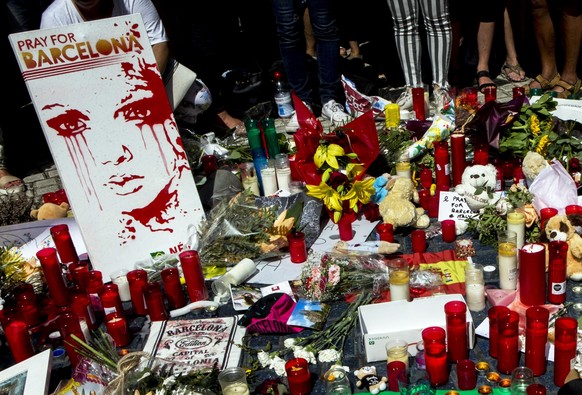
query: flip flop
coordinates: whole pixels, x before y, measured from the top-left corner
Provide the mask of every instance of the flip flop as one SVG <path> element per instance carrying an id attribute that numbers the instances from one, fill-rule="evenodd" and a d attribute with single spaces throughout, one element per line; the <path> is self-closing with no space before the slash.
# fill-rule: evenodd
<path id="1" fill-rule="evenodd" d="M 523 69 L 520 65 L 519 63 L 515 65 L 511 65 L 507 63 L 503 63 L 505 64 L 502 66 L 500 74 L 506 79 L 509 81 L 514 82 L 522 82 L 526 80 L 527 78 Z M 510 73 L 513 73 L 519 76 L 520 76 L 523 71 L 523 77 L 516 79 L 510 77 Z"/>
<path id="2" fill-rule="evenodd" d="M 574 84 L 570 83 L 562 79 L 560 79 L 555 85 L 555 87 L 559 87 L 563 89 L 561 92 L 557 92 L 559 98 L 566 98 L 564 99 L 570 98 L 570 96 L 574 95 L 580 92 L 582 85 L 582 80 L 578 79 Z"/>
<path id="3" fill-rule="evenodd" d="M 0 194 L 20 193 L 20 192 L 24 191 L 24 182 L 19 178 L 15 176 L 11 175 L 7 175 L 0 177 Z"/>

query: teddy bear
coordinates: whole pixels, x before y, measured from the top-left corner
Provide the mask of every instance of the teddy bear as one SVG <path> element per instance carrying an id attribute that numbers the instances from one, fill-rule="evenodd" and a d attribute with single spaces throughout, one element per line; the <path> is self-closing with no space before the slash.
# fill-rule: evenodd
<path id="1" fill-rule="evenodd" d="M 469 207 L 474 211 L 478 211 L 488 205 L 494 204 L 500 199 L 500 194 L 495 192 L 496 181 L 497 177 L 497 169 L 491 164 L 485 165 L 475 165 L 466 167 L 462 175 L 461 183 L 456 186 L 455 190 L 460 196 L 464 196 Z"/>
<path id="2" fill-rule="evenodd" d="M 551 166 L 544 157 L 540 154 L 536 152 L 529 151 L 524 158 L 522 164 L 522 170 L 526 178 L 527 185 L 530 186 L 543 169 Z"/>
<path id="3" fill-rule="evenodd" d="M 360 389 L 364 388 L 365 389 L 372 394 L 375 395 L 382 391 L 386 390 L 387 386 L 388 379 L 385 377 L 379 377 L 376 373 L 376 367 L 372 366 L 365 366 L 361 368 L 354 371 L 354 374 L 357 378 L 356 387 Z"/>
<path id="4" fill-rule="evenodd" d="M 387 183 L 388 195 L 379 203 L 379 210 L 384 222 L 392 224 L 394 228 L 412 226 L 416 228 L 426 228 L 430 223 L 430 219 L 422 207 L 416 207 L 415 203 L 419 203 L 419 195 L 411 179 L 406 177 L 395 177 Z"/>
<path id="5" fill-rule="evenodd" d="M 569 278 L 574 281 L 582 281 L 582 237 L 576 233 L 574 228 L 566 215 L 556 215 L 549 219 L 545 226 L 545 233 L 548 240 L 551 241 L 557 240 L 562 241 L 566 241 L 568 245 L 567 262 L 566 260 L 567 268 L 566 272 L 568 277 Z"/>
<path id="6" fill-rule="evenodd" d="M 63 202 L 59 205 L 54 203 L 48 202 L 45 203 L 37 209 L 33 209 L 30 214 L 32 218 L 39 220 L 54 219 L 59 218 L 63 218 L 68 216 L 69 208 L 70 208 L 69 203 Z"/>

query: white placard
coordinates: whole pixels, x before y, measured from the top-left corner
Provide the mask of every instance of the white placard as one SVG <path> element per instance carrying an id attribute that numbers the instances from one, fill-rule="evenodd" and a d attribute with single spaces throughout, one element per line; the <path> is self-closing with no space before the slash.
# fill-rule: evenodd
<path id="1" fill-rule="evenodd" d="M 9 38 L 79 227 L 93 267 L 108 274 L 119 268 L 132 268 L 136 262 L 147 260 L 154 252 L 177 253 L 184 249 L 204 214 L 190 167 L 141 16 L 136 14 L 67 26 L 12 34 Z"/>
<path id="2" fill-rule="evenodd" d="M 444 191 L 440 191 L 438 221 L 442 221 L 448 219 L 452 219 L 456 221 L 464 221 L 469 218 L 475 217 L 479 214 L 471 209 L 466 202 L 465 197 L 461 196 L 457 192 Z"/>

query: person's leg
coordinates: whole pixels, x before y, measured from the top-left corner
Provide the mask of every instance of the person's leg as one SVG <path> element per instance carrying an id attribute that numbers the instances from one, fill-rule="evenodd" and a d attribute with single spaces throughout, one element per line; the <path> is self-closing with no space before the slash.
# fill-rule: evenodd
<path id="1" fill-rule="evenodd" d="M 555 42 L 555 33 L 554 28 L 550 14 L 547 0 L 531 0 L 534 32 L 540 55 L 541 65 L 542 70 L 538 77 L 528 85 L 531 88 L 551 89 L 559 79 L 559 75 L 557 69 L 555 53 L 556 49 Z"/>
<path id="2" fill-rule="evenodd" d="M 489 62 L 494 36 L 495 22 L 485 22 L 481 21 L 479 25 L 477 36 L 478 55 L 477 76 L 477 83 L 480 90 L 488 84 L 494 84 L 489 72 Z"/>
<path id="3" fill-rule="evenodd" d="M 433 76 L 433 84 L 438 84 L 439 87 L 448 88 L 448 71 L 450 62 L 452 39 L 452 31 L 448 6 L 448 1 L 434 0 L 421 0 L 420 2 L 428 38 L 428 48 L 431 64 Z"/>
<path id="4" fill-rule="evenodd" d="M 304 10 L 299 1 L 289 0 L 273 0 L 272 2 L 275 18 L 281 56 L 287 75 L 289 84 L 297 96 L 305 102 L 311 103 L 312 100 L 305 55 L 306 53 L 306 44 L 304 34 L 303 20 Z M 338 47 L 334 55 L 337 56 L 339 49 Z M 311 17 L 313 20 L 313 13 Z"/>
<path id="5" fill-rule="evenodd" d="M 505 63 L 503 67 L 506 75 L 511 81 L 519 82 L 524 80 L 526 73 L 521 67 L 518 60 L 513 33 L 512 25 L 508 9 L 506 6 L 503 13 L 504 23 L 504 41 L 506 49 L 506 56 Z"/>
<path id="6" fill-rule="evenodd" d="M 317 53 L 316 52 L 316 41 L 314 35 L 313 30 L 310 19 L 309 9 L 307 7 L 304 12 L 303 20 L 304 24 L 304 32 L 306 43 L 306 52 L 310 57 L 316 58 Z"/>
<path id="7" fill-rule="evenodd" d="M 407 87 L 422 87 L 421 62 L 421 42 L 418 30 L 418 9 L 417 0 L 388 0 L 388 5 L 391 12 L 394 24 L 394 30 L 397 50 L 404 75 L 405 81 Z"/>
<path id="8" fill-rule="evenodd" d="M 561 31 L 564 50 L 564 64 L 561 75 L 561 82 L 553 89 L 558 92 L 564 92 L 565 98 L 575 90 L 580 88 L 580 82 L 578 84 L 577 65 L 580 54 L 580 48 L 582 40 L 582 7 L 579 1 L 572 1 L 564 5 L 562 12 L 562 27 Z M 561 83 L 566 81 L 566 84 Z"/>

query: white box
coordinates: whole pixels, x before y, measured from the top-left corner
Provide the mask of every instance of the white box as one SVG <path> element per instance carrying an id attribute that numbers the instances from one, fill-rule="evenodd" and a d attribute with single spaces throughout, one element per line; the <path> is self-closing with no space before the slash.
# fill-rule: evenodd
<path id="1" fill-rule="evenodd" d="M 409 342 L 409 354 L 416 355 L 416 344 L 422 340 L 421 333 L 423 329 L 432 326 L 446 327 L 446 319 L 443 306 L 450 301 L 465 301 L 461 294 L 447 294 L 415 299 L 411 302 L 405 301 L 396 301 L 367 305 L 359 307 L 359 322 L 367 358 L 367 362 L 386 360 L 386 354 L 385 345 L 389 339 L 400 338 Z M 467 307 L 467 327 L 469 348 L 473 348 L 475 344 L 475 330 L 473 320 L 470 312 Z"/>

